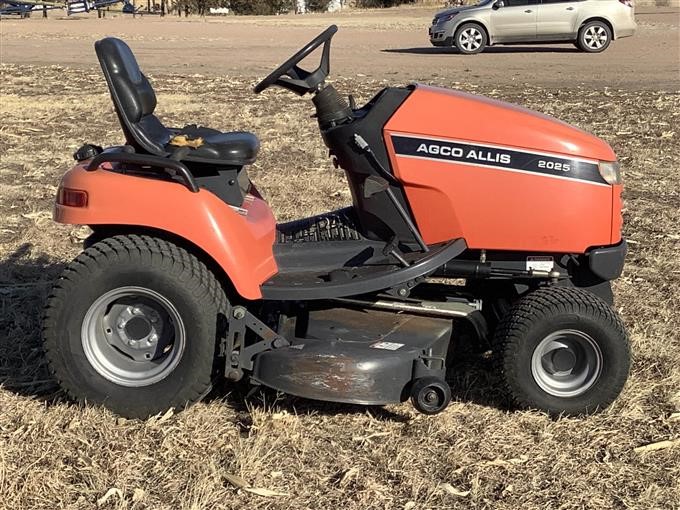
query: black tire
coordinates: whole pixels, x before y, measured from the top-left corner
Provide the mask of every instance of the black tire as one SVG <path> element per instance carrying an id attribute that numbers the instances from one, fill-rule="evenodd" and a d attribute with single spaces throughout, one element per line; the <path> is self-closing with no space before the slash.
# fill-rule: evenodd
<path id="1" fill-rule="evenodd" d="M 488 38 L 485 29 L 480 25 L 476 23 L 465 23 L 458 28 L 454 36 L 454 44 L 461 54 L 476 54 L 482 52 L 485 48 L 488 42 Z"/>
<path id="2" fill-rule="evenodd" d="M 211 390 L 214 376 L 218 375 L 217 348 L 226 328 L 229 304 L 222 287 L 208 268 L 194 256 L 182 248 L 158 238 L 135 235 L 119 236 L 102 239 L 84 251 L 68 266 L 55 284 L 47 302 L 43 328 L 44 348 L 50 370 L 66 393 L 76 401 L 103 405 L 119 415 L 130 418 L 145 418 L 173 407 L 179 410 L 199 400 Z M 85 347 L 92 335 L 85 334 L 85 319 L 100 298 L 119 289 L 138 288 L 160 296 L 169 303 L 178 320 L 170 320 L 157 329 L 182 327 L 182 349 L 178 350 L 162 379 L 134 386 L 117 383 L 90 362 Z M 168 356 L 178 341 L 171 332 L 172 338 L 162 351 L 159 341 L 158 356 Z M 131 358 L 120 363 L 136 362 Z M 113 357 L 113 350 L 104 355 Z M 110 327 L 104 336 L 112 334 Z"/>
<path id="3" fill-rule="evenodd" d="M 613 37 L 610 27 L 605 23 L 598 20 L 594 20 L 583 25 L 579 30 L 575 45 L 582 51 L 590 53 L 599 53 L 607 49 L 611 42 Z"/>
<path id="4" fill-rule="evenodd" d="M 433 415 L 442 412 L 450 403 L 452 396 L 451 390 L 446 381 L 433 377 L 424 377 L 414 381 L 411 390 L 411 401 L 416 410 L 427 415 Z"/>
<path id="5" fill-rule="evenodd" d="M 630 363 L 630 351 L 627 333 L 621 320 L 610 306 L 593 294 L 577 288 L 549 287 L 532 292 L 519 300 L 501 321 L 495 335 L 496 367 L 500 374 L 505 391 L 512 402 L 518 407 L 543 410 L 553 415 L 577 415 L 590 414 L 606 408 L 620 393 L 627 379 Z M 554 380 L 573 378 L 578 383 L 578 373 L 584 373 L 584 381 L 569 394 L 567 389 L 552 387 Z M 550 338 L 556 338 L 554 345 L 567 345 L 573 342 L 576 347 L 569 353 L 562 349 L 544 351 L 551 342 Z M 564 361 L 554 357 L 557 352 L 567 353 L 567 366 L 559 367 Z M 540 357 L 541 352 L 551 353 L 553 357 Z M 571 370 L 568 363 L 575 363 Z"/>

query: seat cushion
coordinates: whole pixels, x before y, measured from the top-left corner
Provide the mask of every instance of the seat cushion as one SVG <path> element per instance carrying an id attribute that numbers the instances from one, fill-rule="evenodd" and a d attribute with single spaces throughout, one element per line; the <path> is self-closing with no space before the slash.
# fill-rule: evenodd
<path id="1" fill-rule="evenodd" d="M 247 132 L 221 132 L 208 128 L 190 126 L 179 131 L 175 134 L 185 134 L 191 138 L 203 137 L 203 145 L 195 149 L 191 149 L 182 160 L 227 165 L 243 166 L 254 162 L 258 153 L 260 144 L 258 139 L 254 134 Z M 176 151 L 177 147 L 169 144 L 165 147 L 168 152 Z"/>
<path id="2" fill-rule="evenodd" d="M 116 107 L 129 123 L 135 124 L 145 116 L 153 114 L 156 106 L 156 95 L 149 81 L 141 71 L 131 50 L 125 42 L 119 39 L 109 37 L 95 42 L 95 49 L 109 86 Z"/>
<path id="3" fill-rule="evenodd" d="M 160 156 L 176 153 L 179 147 L 169 144 L 174 136 L 185 134 L 189 139 L 202 138 L 204 142 L 199 148 L 184 151 L 181 160 L 219 166 L 242 166 L 254 163 L 259 149 L 259 141 L 253 134 L 245 132 L 232 132 L 224 133 L 213 129 L 195 125 L 190 125 L 180 129 L 168 129 L 154 114 L 156 103 L 156 96 L 149 81 L 141 71 L 131 50 L 127 44 L 119 39 L 108 37 L 95 43 L 95 48 L 128 143 L 141 153 L 147 153 Z"/>

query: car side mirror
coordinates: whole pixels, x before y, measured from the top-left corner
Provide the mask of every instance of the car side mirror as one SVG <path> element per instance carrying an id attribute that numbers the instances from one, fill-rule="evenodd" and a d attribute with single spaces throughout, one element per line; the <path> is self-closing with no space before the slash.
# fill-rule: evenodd
<path id="1" fill-rule="evenodd" d="M 493 4 L 492 8 L 495 10 L 505 6 L 505 4 L 503 0 L 498 0 Z"/>

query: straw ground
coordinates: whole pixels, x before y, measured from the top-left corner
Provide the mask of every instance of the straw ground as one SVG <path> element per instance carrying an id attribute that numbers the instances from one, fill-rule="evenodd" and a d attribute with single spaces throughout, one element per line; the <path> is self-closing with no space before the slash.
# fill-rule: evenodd
<path id="1" fill-rule="evenodd" d="M 507 411 L 483 357 L 459 362 L 451 380 L 456 401 L 436 418 L 419 415 L 407 405 L 372 408 L 330 405 L 260 392 L 246 399 L 246 388 L 223 385 L 206 401 L 184 412 L 143 421 L 126 421 L 102 409 L 73 405 L 66 400 L 47 374 L 39 340 L 41 307 L 52 281 L 79 250 L 87 229 L 54 225 L 50 210 L 60 175 L 69 167 L 73 150 L 83 143 L 120 144 L 121 134 L 98 71 L 2 64 L 0 120 L 0 508 L 212 509 L 217 508 L 282 509 L 341 508 L 345 509 L 538 508 L 680 508 L 680 446 L 639 452 L 635 448 L 655 442 L 680 439 L 680 335 L 680 229 L 677 216 L 680 205 L 680 94 L 598 88 L 475 85 L 434 77 L 429 82 L 508 100 L 557 117 L 605 138 L 619 154 L 625 174 L 625 234 L 631 243 L 625 274 L 615 283 L 616 305 L 631 333 L 634 360 L 630 381 L 619 400 L 604 413 L 588 418 L 551 419 L 541 413 Z M 160 113 L 170 126 L 188 121 L 256 132 L 264 142 L 260 159 L 249 172 L 282 221 L 350 202 L 343 176 L 331 168 L 306 101 L 280 91 L 253 97 L 251 78 L 161 74 L 151 76 L 159 92 Z M 336 80 L 337 87 L 364 100 L 384 84 L 376 80 Z"/>

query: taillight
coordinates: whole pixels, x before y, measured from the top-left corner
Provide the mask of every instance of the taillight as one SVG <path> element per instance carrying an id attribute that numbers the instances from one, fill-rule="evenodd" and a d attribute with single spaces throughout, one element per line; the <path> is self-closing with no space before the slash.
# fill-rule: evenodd
<path id="1" fill-rule="evenodd" d="M 83 208 L 87 206 L 88 202 L 88 195 L 86 191 L 62 187 L 59 187 L 57 195 L 57 204 L 72 207 Z"/>
<path id="2" fill-rule="evenodd" d="M 633 0 L 619 0 L 619 2 L 628 7 L 632 8 L 633 6 Z"/>

